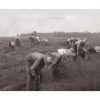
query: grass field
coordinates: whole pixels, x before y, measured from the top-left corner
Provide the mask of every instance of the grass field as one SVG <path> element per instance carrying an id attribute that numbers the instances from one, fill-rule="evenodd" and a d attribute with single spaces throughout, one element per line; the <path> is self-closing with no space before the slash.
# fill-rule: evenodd
<path id="1" fill-rule="evenodd" d="M 44 46 L 42 45 L 38 46 L 30 47 L 30 42 L 29 44 L 28 39 L 24 38 L 21 39 L 21 47 L 16 47 L 14 52 L 9 52 L 8 47 L 8 43 L 11 39 L 14 40 L 14 38 L 0 38 L 0 90 L 13 90 L 17 91 L 21 90 L 25 90 L 26 75 L 25 70 L 24 58 L 28 53 L 37 51 L 39 52 L 56 51 L 56 49 L 67 46 L 66 45 L 65 42 L 68 37 L 51 37 L 48 46 Z M 71 60 L 69 60 L 65 62 L 61 62 L 58 68 L 59 72 L 58 76 L 57 81 L 49 83 L 44 83 L 46 82 L 41 83 L 40 88 L 41 91 L 99 91 L 100 89 L 100 55 L 98 54 L 92 54 L 94 55 L 90 55 L 88 60 L 86 61 L 82 61 L 79 57 L 76 62 L 74 62 Z M 100 45 L 100 37 L 97 36 L 93 37 L 88 37 L 88 39 L 92 45 Z"/>

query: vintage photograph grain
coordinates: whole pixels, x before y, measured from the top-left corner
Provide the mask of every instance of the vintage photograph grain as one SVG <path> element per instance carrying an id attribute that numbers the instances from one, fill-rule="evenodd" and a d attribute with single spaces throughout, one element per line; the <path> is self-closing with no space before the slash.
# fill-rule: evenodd
<path id="1" fill-rule="evenodd" d="M 92 10 L 86 9 L 30 9 L 0 9 L 0 91 L 100 91 L 100 9 L 90 9 Z"/>

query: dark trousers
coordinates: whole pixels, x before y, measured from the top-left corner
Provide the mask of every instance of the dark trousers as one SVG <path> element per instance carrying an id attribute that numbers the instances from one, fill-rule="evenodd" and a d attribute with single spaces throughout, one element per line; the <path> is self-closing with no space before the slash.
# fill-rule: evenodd
<path id="1" fill-rule="evenodd" d="M 32 70 L 30 70 L 30 68 L 34 63 L 35 62 L 32 63 L 31 61 L 27 60 L 26 62 L 27 74 L 27 78 L 26 87 L 26 91 L 32 91 L 34 87 L 34 90 L 37 90 L 38 92 L 39 88 L 39 84 L 42 80 L 42 78 L 41 69 L 42 69 L 44 65 L 44 61 L 42 59 L 40 62 L 37 66 L 33 71 L 35 71 L 36 75 L 34 75 L 36 76 L 32 75 Z"/>

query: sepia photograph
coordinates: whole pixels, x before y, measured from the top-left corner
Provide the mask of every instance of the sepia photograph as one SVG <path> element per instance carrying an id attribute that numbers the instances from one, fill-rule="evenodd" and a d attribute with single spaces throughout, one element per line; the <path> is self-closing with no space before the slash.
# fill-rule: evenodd
<path id="1" fill-rule="evenodd" d="M 100 91 L 100 9 L 0 9 L 0 91 Z"/>

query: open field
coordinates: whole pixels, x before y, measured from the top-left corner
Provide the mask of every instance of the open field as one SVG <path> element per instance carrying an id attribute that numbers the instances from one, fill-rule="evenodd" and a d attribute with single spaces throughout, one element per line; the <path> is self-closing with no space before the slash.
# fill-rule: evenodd
<path id="1" fill-rule="evenodd" d="M 66 45 L 66 39 L 69 37 L 51 37 L 49 41 L 51 42 L 46 46 L 41 45 L 39 46 L 35 46 L 32 48 L 31 48 L 27 38 L 22 38 L 21 41 L 21 47 L 16 47 L 15 51 L 13 52 L 9 52 L 8 47 L 8 43 L 10 40 L 10 39 L 14 40 L 14 38 L 0 38 L 0 90 L 13 90 L 17 91 L 21 90 L 25 90 L 26 75 L 25 70 L 25 66 L 24 59 L 25 57 L 28 53 L 37 51 L 43 53 L 49 51 L 56 51 L 56 49 L 67 46 Z M 57 80 L 55 82 L 47 83 L 41 83 L 41 87 L 40 90 L 43 91 L 83 91 L 87 90 L 89 91 L 100 90 L 100 55 L 98 54 L 92 54 L 94 55 L 90 55 L 88 60 L 86 61 L 82 61 L 79 57 L 76 62 L 74 62 L 71 60 L 69 60 L 65 62 L 61 62 L 58 68 L 59 71 Z M 91 36 L 86 38 L 90 41 L 90 44 L 95 45 L 100 45 L 100 36 L 93 35 L 96 37 Z M 81 38 L 83 38 L 82 36 Z"/>

